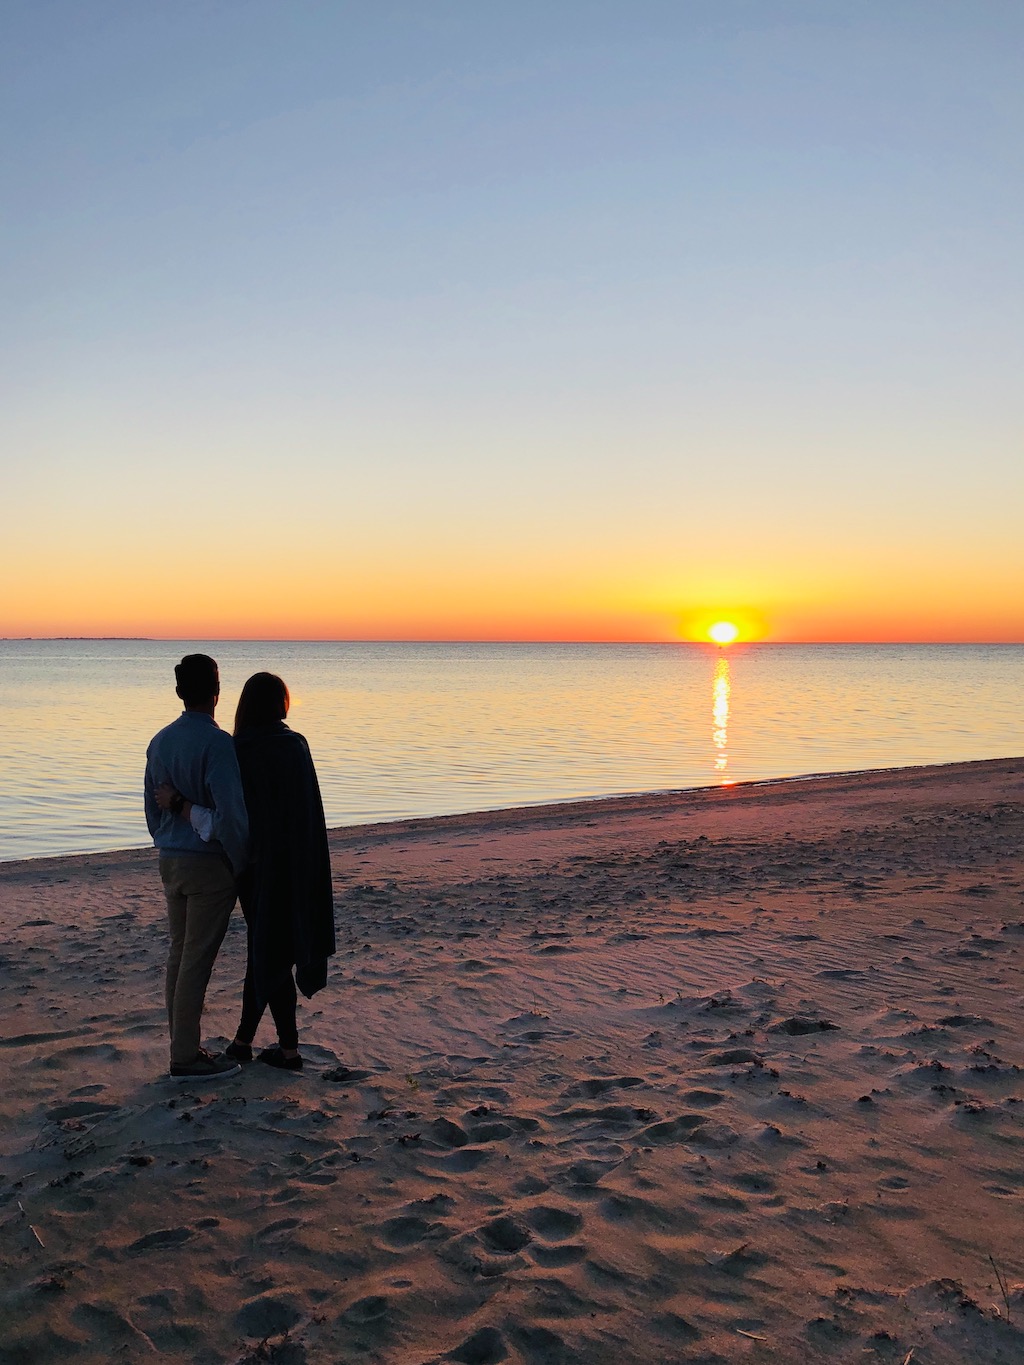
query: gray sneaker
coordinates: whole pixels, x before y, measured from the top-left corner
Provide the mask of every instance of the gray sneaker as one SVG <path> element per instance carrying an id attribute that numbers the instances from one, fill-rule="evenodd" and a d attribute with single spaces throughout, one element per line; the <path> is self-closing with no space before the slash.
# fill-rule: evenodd
<path id="1" fill-rule="evenodd" d="M 220 1079 L 240 1071 L 239 1063 L 221 1054 L 215 1055 L 201 1048 L 192 1062 L 185 1064 L 172 1064 L 170 1068 L 170 1077 L 174 1079 L 197 1081 L 208 1079 Z"/>

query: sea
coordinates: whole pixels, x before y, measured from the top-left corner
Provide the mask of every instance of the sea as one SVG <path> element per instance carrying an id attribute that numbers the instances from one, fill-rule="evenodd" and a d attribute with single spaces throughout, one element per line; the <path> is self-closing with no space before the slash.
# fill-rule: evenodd
<path id="1" fill-rule="evenodd" d="M 145 751 L 152 734 L 179 714 L 172 667 L 185 652 L 206 651 L 219 661 L 223 689 L 217 719 L 229 731 L 240 687 L 251 673 L 265 669 L 282 675 L 292 694 L 291 726 L 307 735 L 318 771 L 328 823 L 337 826 L 645 792 L 680 790 L 826 773 L 1014 756 L 1024 751 L 1024 645 L 653 644 L 268 642 L 133 640 L 0 640 L 0 861 L 143 846 L 149 843 L 141 806 Z"/>

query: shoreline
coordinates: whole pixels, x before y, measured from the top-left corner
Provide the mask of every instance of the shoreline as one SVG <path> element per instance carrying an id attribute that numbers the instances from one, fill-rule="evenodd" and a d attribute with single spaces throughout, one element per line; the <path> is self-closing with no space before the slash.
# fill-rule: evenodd
<path id="1" fill-rule="evenodd" d="M 303 1073 L 280 1073 L 256 1063 L 224 1081 L 189 1087 L 168 1080 L 162 988 L 166 912 L 150 848 L 0 863 L 4 990 L 0 1014 L 0 1339 L 11 1365 L 137 1361 L 390 1365 L 775 1365 L 779 1362 L 994 1365 L 1024 1358 L 1024 1172 L 1024 758 L 749 783 L 336 829 L 330 834 L 339 938 L 327 988 L 299 1009 Z M 221 1047 L 234 1030 L 244 966 L 244 930 L 236 914 L 214 971 L 204 1021 L 207 1043 Z"/>
<path id="2" fill-rule="evenodd" d="M 591 809 L 646 809 L 651 803 L 684 801 L 688 798 L 709 798 L 730 793 L 876 778 L 900 779 L 901 775 L 953 774 L 983 768 L 997 769 L 1000 765 L 1024 764 L 1024 755 L 995 758 L 880 768 L 827 771 L 685 788 L 673 788 L 610 794 L 425 816 L 399 817 L 389 820 L 330 826 L 327 833 L 333 845 L 366 837 L 421 833 L 425 836 L 435 829 L 439 832 L 463 827 L 485 827 L 494 821 L 560 820 L 563 816 L 587 818 Z M 0 879 L 6 869 L 86 859 L 117 857 L 126 859 L 154 853 L 151 843 L 116 848 L 0 859 Z"/>

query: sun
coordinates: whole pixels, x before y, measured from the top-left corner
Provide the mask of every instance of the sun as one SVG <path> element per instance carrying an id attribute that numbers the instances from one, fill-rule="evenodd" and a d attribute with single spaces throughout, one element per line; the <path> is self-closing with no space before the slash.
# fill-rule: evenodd
<path id="1" fill-rule="evenodd" d="M 739 634 L 738 627 L 731 621 L 719 621 L 710 626 L 708 630 L 708 636 L 715 643 L 721 646 L 725 646 L 734 642 Z"/>
<path id="2" fill-rule="evenodd" d="M 764 614 L 758 609 L 738 602 L 720 601 L 716 605 L 697 609 L 680 620 L 680 635 L 689 642 L 715 645 L 723 649 L 733 646 L 744 647 L 771 637 Z"/>

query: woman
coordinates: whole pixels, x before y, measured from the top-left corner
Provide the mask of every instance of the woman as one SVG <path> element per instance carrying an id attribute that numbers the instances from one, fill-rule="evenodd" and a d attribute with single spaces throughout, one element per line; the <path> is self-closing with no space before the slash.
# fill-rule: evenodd
<path id="1" fill-rule="evenodd" d="M 243 1063 L 253 1061 L 252 1042 L 268 1005 L 278 1033 L 278 1045 L 261 1051 L 257 1060 L 281 1069 L 300 1070 L 304 1062 L 299 1052 L 296 1019 L 297 987 L 308 998 L 326 984 L 327 960 L 335 951 L 332 881 L 323 807 L 313 763 L 305 737 L 288 728 L 289 692 L 281 677 L 263 671 L 247 679 L 236 709 L 234 736 L 249 822 L 251 861 L 238 882 L 239 898 L 247 927 L 247 963 L 241 1017 L 233 1042 L 225 1049 L 225 1055 Z M 202 836 L 209 813 L 194 806 L 185 815 Z M 177 793 L 157 791 L 157 801 L 173 806 Z"/>

